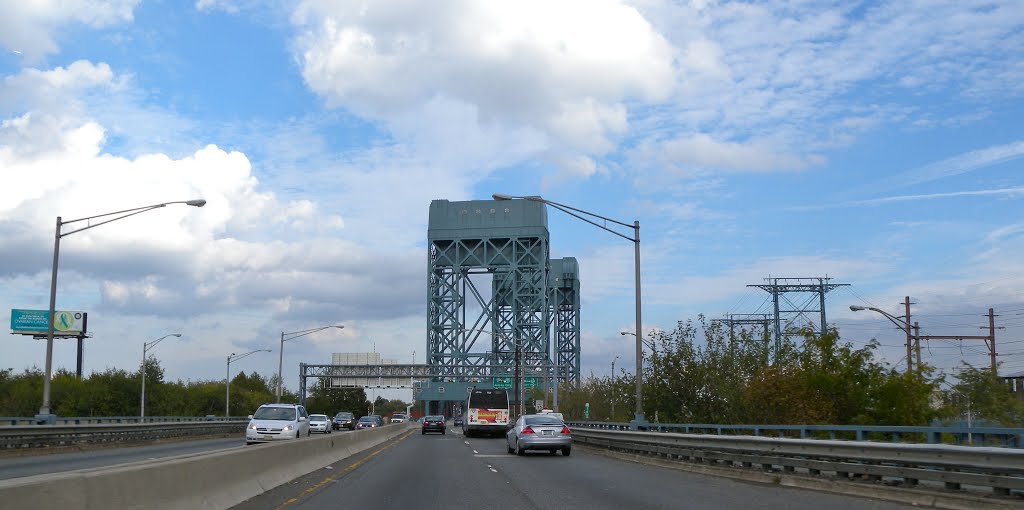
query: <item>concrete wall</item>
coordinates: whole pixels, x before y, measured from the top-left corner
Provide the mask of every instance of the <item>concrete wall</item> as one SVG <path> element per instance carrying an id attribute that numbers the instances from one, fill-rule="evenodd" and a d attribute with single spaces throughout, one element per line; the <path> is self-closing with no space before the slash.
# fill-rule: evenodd
<path id="1" fill-rule="evenodd" d="M 391 426 L 318 436 L 285 442 L 248 446 L 212 453 L 188 455 L 151 462 L 143 462 L 0 481 L 0 506 L 7 508 L 108 510 L 113 509 L 221 509 L 228 508 L 296 478 L 371 448 L 414 428 L 412 424 L 397 424 Z"/>

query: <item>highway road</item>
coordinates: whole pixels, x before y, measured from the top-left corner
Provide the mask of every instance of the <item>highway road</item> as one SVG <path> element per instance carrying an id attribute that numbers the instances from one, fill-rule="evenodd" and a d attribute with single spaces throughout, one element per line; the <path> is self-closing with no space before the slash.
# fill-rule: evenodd
<path id="1" fill-rule="evenodd" d="M 141 446 L 96 448 L 84 451 L 27 456 L 16 456 L 0 457 L 0 479 L 5 479 L 90 468 L 157 459 L 181 455 L 200 453 L 245 446 L 245 439 L 241 435 L 237 438 L 204 439 L 192 441 L 178 441 Z"/>
<path id="2" fill-rule="evenodd" d="M 493 509 L 513 510 L 538 509 L 708 509 L 735 508 L 764 509 L 805 509 L 838 508 L 853 510 L 894 510 L 914 507 L 866 499 L 749 483 L 638 464 L 594 454 L 577 446 L 570 457 L 550 456 L 545 452 L 530 452 L 524 457 L 508 455 L 502 439 L 466 438 L 450 429 L 447 435 L 423 435 L 417 430 L 348 459 L 302 477 L 237 506 L 236 510 L 298 509 L 319 510 L 342 508 Z"/>

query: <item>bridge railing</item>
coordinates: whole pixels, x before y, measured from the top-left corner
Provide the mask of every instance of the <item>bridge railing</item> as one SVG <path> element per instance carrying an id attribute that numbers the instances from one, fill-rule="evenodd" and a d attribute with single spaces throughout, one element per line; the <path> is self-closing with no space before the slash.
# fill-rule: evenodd
<path id="1" fill-rule="evenodd" d="M 170 423 L 193 422 L 216 422 L 246 420 L 246 417 L 229 417 L 209 415 L 203 417 L 187 416 L 149 416 L 142 418 L 138 416 L 101 416 L 79 417 L 56 417 L 55 424 L 60 425 L 114 424 L 147 423 Z M 37 424 L 36 419 L 32 417 L 0 417 L 0 427 L 8 426 L 31 425 Z"/>
<path id="2" fill-rule="evenodd" d="M 902 443 L 943 444 L 978 446 L 1001 446 L 1013 448 L 1024 448 L 1024 428 L 972 427 L 865 426 L 845 425 L 770 425 L 732 424 L 674 424 L 648 423 L 639 430 L 655 432 L 668 432 L 686 434 L 703 434 L 723 436 L 746 436 L 783 438 L 864 441 Z M 630 423 L 614 422 L 568 421 L 569 426 L 582 428 L 612 430 L 634 430 L 635 426 Z"/>
<path id="3" fill-rule="evenodd" d="M 238 420 L 176 422 L 70 425 L 49 425 L 45 426 L 23 425 L 0 427 L 0 452 L 36 448 L 60 448 L 137 442 L 169 438 L 229 434 L 237 434 L 241 441 L 248 420 L 244 419 Z"/>
<path id="4" fill-rule="evenodd" d="M 949 493 L 982 488 L 991 491 L 990 496 L 1001 498 L 1019 498 L 1024 492 L 1024 450 L 998 447 L 968 447 L 948 445 L 904 444 L 743 436 L 684 434 L 672 432 L 637 432 L 583 427 L 573 424 L 574 442 L 615 451 L 720 468 L 743 468 L 766 472 L 777 472 L 845 480 L 861 480 L 880 483 L 879 487 L 896 486 Z"/>

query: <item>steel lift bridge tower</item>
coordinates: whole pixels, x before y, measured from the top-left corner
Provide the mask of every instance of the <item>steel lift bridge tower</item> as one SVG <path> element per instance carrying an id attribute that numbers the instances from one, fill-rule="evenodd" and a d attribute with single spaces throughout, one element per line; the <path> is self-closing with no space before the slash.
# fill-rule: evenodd
<path id="1" fill-rule="evenodd" d="M 478 382 L 485 388 L 494 378 L 511 376 L 518 360 L 521 372 L 544 378 L 577 383 L 580 375 L 579 294 L 578 266 L 574 258 L 550 260 L 546 209 L 542 203 L 527 201 L 462 201 L 434 200 L 430 205 L 428 229 L 428 288 L 427 361 L 434 374 L 449 380 Z M 552 329 L 556 340 L 550 341 Z"/>

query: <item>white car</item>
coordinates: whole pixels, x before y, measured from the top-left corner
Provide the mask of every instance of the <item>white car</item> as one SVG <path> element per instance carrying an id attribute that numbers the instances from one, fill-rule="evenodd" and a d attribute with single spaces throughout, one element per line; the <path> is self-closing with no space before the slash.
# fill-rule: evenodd
<path id="1" fill-rule="evenodd" d="M 403 413 L 394 413 L 390 419 L 390 423 L 405 423 L 407 418 L 405 414 Z"/>
<path id="2" fill-rule="evenodd" d="M 246 428 L 246 443 L 250 444 L 268 442 L 285 439 L 296 439 L 303 436 L 309 436 L 310 432 L 308 415 L 304 407 L 298 404 L 263 404 L 254 414 L 249 416 L 250 421 Z"/>
<path id="3" fill-rule="evenodd" d="M 331 420 L 325 415 L 321 414 L 311 414 L 309 417 L 309 426 L 310 432 L 317 432 L 327 434 L 331 434 L 333 429 Z"/>

